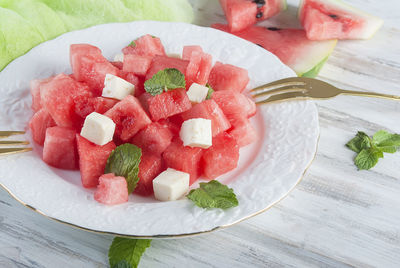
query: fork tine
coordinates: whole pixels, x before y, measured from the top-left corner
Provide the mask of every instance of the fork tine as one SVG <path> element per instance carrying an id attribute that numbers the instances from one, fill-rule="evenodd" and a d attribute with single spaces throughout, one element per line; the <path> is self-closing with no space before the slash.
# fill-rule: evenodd
<path id="1" fill-rule="evenodd" d="M 266 90 L 283 87 L 286 86 L 298 86 L 305 85 L 305 82 L 297 80 L 300 78 L 296 77 L 290 77 L 292 78 L 287 78 L 279 80 L 269 83 L 265 85 L 260 86 L 253 89 L 250 91 Z"/>
<path id="2" fill-rule="evenodd" d="M 276 102 L 287 100 L 303 100 L 309 98 L 306 96 L 301 92 L 289 92 L 287 93 L 277 94 L 269 97 L 269 98 L 260 101 L 256 101 L 256 104 L 262 104 Z"/>
<path id="3" fill-rule="evenodd" d="M 264 91 L 262 91 L 253 95 L 252 94 L 253 98 L 268 95 L 273 95 L 279 93 L 279 94 L 281 93 L 298 92 L 305 92 L 306 90 L 305 88 L 289 86 L 288 87 L 284 87 L 276 89 Z"/>
<path id="4" fill-rule="evenodd" d="M 18 153 L 32 151 L 32 148 L 0 148 L 0 155 L 4 155 Z"/>
<path id="5" fill-rule="evenodd" d="M 25 131 L 0 131 L 0 138 L 6 138 L 10 136 L 15 135 L 25 134 Z"/>
<path id="6" fill-rule="evenodd" d="M 0 141 L 0 146 L 3 145 L 28 145 L 29 143 L 29 141 Z"/>

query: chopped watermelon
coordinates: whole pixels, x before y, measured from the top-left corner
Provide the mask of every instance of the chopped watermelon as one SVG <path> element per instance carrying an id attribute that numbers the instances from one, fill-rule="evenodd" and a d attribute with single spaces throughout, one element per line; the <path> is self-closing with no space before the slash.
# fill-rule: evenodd
<path id="1" fill-rule="evenodd" d="M 115 148 L 116 147 L 113 141 L 110 142 L 102 146 L 93 143 L 82 137 L 78 134 L 76 134 L 76 139 L 79 156 L 79 166 L 80 168 L 82 185 L 86 188 L 97 187 L 99 178 L 104 172 L 105 168 L 108 157 Z"/>
<path id="2" fill-rule="evenodd" d="M 136 98 L 131 95 L 129 95 L 119 102 L 104 114 L 113 120 L 116 125 L 115 134 L 118 137 L 123 141 L 126 141 L 133 137 L 139 130 L 143 128 L 152 122 L 145 112 L 137 98 Z"/>
<path id="3" fill-rule="evenodd" d="M 192 83 L 197 83 L 203 85 L 207 83 L 212 67 L 212 55 L 208 54 L 202 52 L 194 51 L 191 54 L 189 63 L 187 67 L 185 75 L 186 75 L 186 88 L 189 88 Z"/>
<path id="4" fill-rule="evenodd" d="M 198 178 L 201 174 L 200 162 L 203 152 L 202 148 L 194 147 L 183 146 L 182 142 L 179 138 L 175 138 L 172 142 L 163 153 L 163 158 L 167 166 L 174 169 L 189 173 L 190 175 L 190 185 L 194 183 Z"/>
<path id="5" fill-rule="evenodd" d="M 311 40 L 347 39 L 369 39 L 374 35 L 383 24 L 383 20 L 374 16 L 368 14 L 348 5 L 341 1 L 337 0 L 302 0 L 299 9 L 299 18 L 307 34 L 307 37 Z"/>
<path id="6" fill-rule="evenodd" d="M 92 97 L 94 98 L 82 99 L 81 99 L 75 102 L 75 113 L 82 118 L 81 122 L 82 121 L 86 118 L 86 116 L 93 112 L 97 112 L 98 113 L 103 114 L 114 106 L 118 101 L 118 100 L 108 98 L 100 97 Z"/>
<path id="7" fill-rule="evenodd" d="M 32 132 L 32 137 L 35 142 L 40 145 L 44 144 L 45 137 L 47 128 L 55 126 L 56 124 L 49 113 L 45 110 L 41 109 L 35 113 L 31 119 L 29 123 L 29 126 Z"/>
<path id="8" fill-rule="evenodd" d="M 65 127 L 54 126 L 46 129 L 45 139 L 44 143 L 43 152 L 43 161 L 52 166 L 63 169 L 77 169 L 77 159 L 78 161 L 77 152 L 75 138 L 76 133 L 74 129 L 64 128 Z"/>
<path id="9" fill-rule="evenodd" d="M 251 1 L 247 0 L 219 0 L 220 4 L 223 9 L 231 31 L 233 32 L 243 30 L 254 24 L 258 21 L 264 20 L 273 16 L 277 14 L 282 10 L 286 9 L 286 0 L 255 0 Z"/>
<path id="10" fill-rule="evenodd" d="M 122 50 L 125 55 L 129 54 L 133 54 L 143 56 L 152 56 L 161 55 L 161 56 L 165 55 L 165 51 L 160 39 L 154 36 L 152 36 L 148 34 L 146 34 L 135 40 L 130 44 Z"/>
<path id="11" fill-rule="evenodd" d="M 32 105 L 31 107 L 35 112 L 40 110 L 42 105 L 41 105 L 40 86 L 48 82 L 53 78 L 51 76 L 50 78 L 42 79 L 36 79 L 31 81 L 30 84 L 30 91 L 32 98 Z"/>
<path id="12" fill-rule="evenodd" d="M 130 72 L 140 76 L 145 76 L 149 68 L 152 61 L 152 57 L 150 56 L 143 56 L 132 54 L 128 54 L 124 56 L 123 67 L 123 71 L 126 72 Z"/>
<path id="13" fill-rule="evenodd" d="M 172 116 L 166 119 L 162 119 L 158 121 L 161 124 L 165 126 L 170 130 L 174 137 L 175 136 L 179 135 L 180 129 L 183 122 L 183 120 L 181 116 L 179 115 L 174 115 L 176 116 Z"/>
<path id="14" fill-rule="evenodd" d="M 153 187 L 152 182 L 155 177 L 163 171 L 163 165 L 161 156 L 147 153 L 142 153 L 141 160 L 139 166 L 139 175 L 138 173 L 139 180 L 135 189 L 134 193 L 144 196 L 152 195 L 153 191 Z"/>
<path id="15" fill-rule="evenodd" d="M 135 86 L 134 95 L 136 98 L 145 92 L 144 87 L 144 77 L 140 77 L 131 72 L 127 72 L 121 71 L 120 72 L 119 78 L 120 77 L 127 81 Z"/>
<path id="16" fill-rule="evenodd" d="M 242 92 L 246 87 L 249 81 L 248 71 L 242 68 L 233 65 L 227 64 L 223 64 L 220 62 L 216 62 L 210 73 L 209 78 L 209 83 L 214 90 L 233 90 L 238 92 Z"/>
<path id="17" fill-rule="evenodd" d="M 117 61 L 112 61 L 114 62 L 109 62 L 115 67 L 116 67 L 120 70 L 122 70 L 123 66 L 123 62 Z"/>
<path id="18" fill-rule="evenodd" d="M 170 145 L 173 135 L 167 126 L 156 122 L 153 122 L 145 127 L 145 128 L 139 131 L 133 138 L 131 142 L 141 148 L 143 152 L 148 152 L 157 155 L 159 155 Z"/>
<path id="19" fill-rule="evenodd" d="M 312 41 L 308 39 L 304 30 L 298 29 L 281 29 L 273 27 L 267 28 L 259 26 L 253 26 L 243 31 L 232 33 L 237 36 L 252 42 L 264 48 L 274 54 L 285 64 L 291 68 L 300 76 L 315 77 L 335 47 L 337 42 L 336 40 L 322 41 Z M 227 25 L 215 24 L 211 26 L 222 31 L 228 31 Z"/>
<path id="20" fill-rule="evenodd" d="M 117 103 L 118 103 L 118 100 L 109 98 L 99 97 L 95 97 L 93 103 L 94 101 L 94 111 L 98 113 L 103 114 L 110 109 Z"/>
<path id="21" fill-rule="evenodd" d="M 229 121 L 232 121 L 238 118 L 254 116 L 256 108 L 256 104 L 250 99 L 246 96 L 238 92 L 229 90 L 224 90 L 222 91 L 216 91 L 212 94 L 212 98 L 218 105 L 226 116 Z"/>
<path id="22" fill-rule="evenodd" d="M 129 196 L 128 191 L 127 182 L 125 178 L 120 176 L 116 176 L 112 172 L 107 174 L 102 175 L 98 178 L 99 183 L 96 190 L 94 194 L 94 199 L 100 203 L 108 205 L 114 205 L 124 203 L 128 201 Z"/>
<path id="23" fill-rule="evenodd" d="M 250 144 L 256 141 L 258 138 L 257 132 L 250 122 L 249 119 L 243 117 L 241 118 L 236 118 L 235 120 L 231 121 L 232 125 L 232 129 L 227 132 L 237 141 L 239 147 L 242 147 Z"/>
<path id="24" fill-rule="evenodd" d="M 209 149 L 205 150 L 202 159 L 203 169 L 203 173 L 206 178 L 211 180 L 236 168 L 239 158 L 239 147 L 236 140 L 232 136 L 225 132 L 219 135 L 213 139 L 213 145 Z"/>
<path id="25" fill-rule="evenodd" d="M 174 90 L 170 90 L 161 94 L 152 97 L 147 99 L 148 109 L 153 121 L 157 121 L 160 119 L 167 118 L 174 115 L 184 112 L 188 110 L 192 107 L 191 103 L 186 93 L 185 89 L 176 89 Z"/>
<path id="26" fill-rule="evenodd" d="M 184 46 L 183 48 L 182 55 L 182 59 L 185 60 L 190 60 L 192 53 L 195 52 L 203 53 L 203 51 L 201 47 L 197 45 L 192 45 L 190 46 Z"/>
<path id="27" fill-rule="evenodd" d="M 193 106 L 193 108 L 182 114 L 182 118 L 186 121 L 186 120 L 196 118 L 202 118 L 211 120 L 212 126 L 212 131 L 213 137 L 219 134 L 224 131 L 228 130 L 231 126 L 231 125 L 221 109 L 215 101 L 211 99 L 212 100 L 207 100 Z"/>
<path id="28" fill-rule="evenodd" d="M 75 112 L 75 103 L 84 103 L 88 102 L 88 99 L 92 98 L 92 94 L 87 87 L 81 83 L 77 82 L 69 76 L 64 74 L 59 74 L 48 82 L 40 86 L 41 102 L 43 108 L 47 110 L 58 126 L 69 127 L 73 127 L 78 126 L 81 120 Z"/>
<path id="29" fill-rule="evenodd" d="M 103 57 L 99 48 L 86 44 L 74 44 L 70 46 L 70 59 L 73 72 L 74 76 L 77 81 L 81 81 L 87 83 L 97 97 L 101 95 L 104 84 L 105 75 L 108 74 L 118 75 L 119 69 L 114 66 Z"/>
<path id="30" fill-rule="evenodd" d="M 164 56 L 155 56 L 153 59 L 149 69 L 146 75 L 146 80 L 150 79 L 156 73 L 161 70 L 163 70 L 167 68 L 175 68 L 177 69 L 184 74 L 185 74 L 189 61 L 177 58 L 170 57 Z"/>

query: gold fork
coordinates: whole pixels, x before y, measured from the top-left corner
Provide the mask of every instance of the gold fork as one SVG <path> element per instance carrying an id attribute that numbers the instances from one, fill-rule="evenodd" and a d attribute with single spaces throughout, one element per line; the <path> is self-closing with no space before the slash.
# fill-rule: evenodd
<path id="1" fill-rule="evenodd" d="M 375 97 L 396 100 L 400 100 L 399 96 L 368 92 L 345 90 L 340 89 L 330 84 L 317 79 L 302 77 L 293 77 L 275 81 L 255 88 L 250 91 L 254 92 L 252 97 L 256 98 L 256 103 L 261 104 L 285 101 L 290 100 L 319 99 L 327 99 L 335 97 L 339 95 L 351 95 L 369 97 Z M 263 96 L 268 97 L 266 98 L 259 99 Z"/>
<path id="2" fill-rule="evenodd" d="M 30 151 L 33 149 L 29 147 L 15 147 L 13 148 L 0 148 L 0 155 L 5 155 L 9 154 L 25 152 Z M 0 147 L 5 146 L 25 145 L 27 145 L 30 143 L 27 141 L 0 141 Z M 25 134 L 25 132 L 23 131 L 0 131 L 0 138 L 5 138 L 9 137 L 13 135 L 18 135 Z"/>

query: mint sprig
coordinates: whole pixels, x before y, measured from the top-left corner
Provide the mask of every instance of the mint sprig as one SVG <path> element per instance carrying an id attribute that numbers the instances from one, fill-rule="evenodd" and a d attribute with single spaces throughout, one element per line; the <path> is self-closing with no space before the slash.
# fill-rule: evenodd
<path id="1" fill-rule="evenodd" d="M 208 87 L 208 92 L 206 98 L 206 100 L 208 100 L 212 98 L 212 95 L 214 91 L 212 87 L 211 87 L 207 82 L 206 87 Z"/>
<path id="2" fill-rule="evenodd" d="M 115 148 L 111 153 L 107 161 L 105 169 L 105 173 L 113 173 L 118 176 L 122 176 L 126 179 L 128 186 L 128 194 L 132 193 L 136 186 L 139 179 L 138 175 L 139 171 L 139 166 L 141 159 L 142 152 L 140 148 L 132 144 L 126 143 Z"/>
<path id="3" fill-rule="evenodd" d="M 108 255 L 109 259 L 109 263 L 111 268 L 136 268 L 140 261 L 141 257 L 147 248 L 150 247 L 151 240 L 147 239 L 131 239 L 125 238 L 115 237 L 109 249 Z"/>
<path id="4" fill-rule="evenodd" d="M 380 130 L 374 134 L 372 138 L 367 135 L 366 133 L 359 131 L 355 137 L 346 144 L 347 147 L 357 153 L 357 155 L 354 160 L 356 166 L 361 170 L 367 170 L 372 168 L 378 163 L 379 159 L 384 157 L 384 153 L 394 153 L 399 150 L 400 146 L 400 135 L 390 133 L 384 130 Z"/>
<path id="5" fill-rule="evenodd" d="M 128 46 L 132 47 L 136 47 L 136 45 L 135 41 L 132 41 Z"/>
<path id="6" fill-rule="evenodd" d="M 154 74 L 152 78 L 144 82 L 144 87 L 147 92 L 154 96 L 162 93 L 169 90 L 180 88 L 185 88 L 186 86 L 185 78 L 184 74 L 177 69 L 173 68 L 168 68 L 161 70 Z"/>
<path id="7" fill-rule="evenodd" d="M 235 194 L 232 189 L 221 183 L 215 180 L 211 180 L 210 182 L 206 183 L 200 183 L 200 187 L 196 189 L 191 190 L 187 196 L 187 198 L 191 200 L 198 206 L 202 208 L 216 208 L 227 209 L 233 207 L 238 206 L 238 201 Z"/>

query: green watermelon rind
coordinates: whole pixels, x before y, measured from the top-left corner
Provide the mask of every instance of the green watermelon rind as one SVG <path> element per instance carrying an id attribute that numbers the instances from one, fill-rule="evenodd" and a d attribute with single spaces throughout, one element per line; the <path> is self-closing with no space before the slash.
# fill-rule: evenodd
<path id="1" fill-rule="evenodd" d="M 306 73 L 298 73 L 297 75 L 300 77 L 304 77 L 315 78 L 319 73 L 322 68 L 328 59 L 330 55 L 324 58 L 324 59 L 311 69 L 310 70 L 305 72 Z"/>

